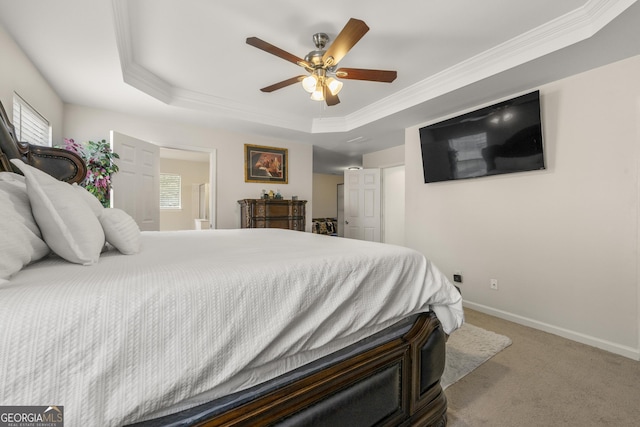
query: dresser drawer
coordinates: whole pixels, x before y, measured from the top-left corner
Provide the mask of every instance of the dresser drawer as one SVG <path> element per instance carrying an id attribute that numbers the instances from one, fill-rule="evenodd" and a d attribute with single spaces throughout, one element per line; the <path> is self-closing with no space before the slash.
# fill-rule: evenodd
<path id="1" fill-rule="evenodd" d="M 306 201 L 302 200 L 276 200 L 254 199 L 245 199 L 237 201 L 241 206 L 241 228 L 280 228 L 304 231 L 306 222 L 306 216 L 305 209 Z"/>

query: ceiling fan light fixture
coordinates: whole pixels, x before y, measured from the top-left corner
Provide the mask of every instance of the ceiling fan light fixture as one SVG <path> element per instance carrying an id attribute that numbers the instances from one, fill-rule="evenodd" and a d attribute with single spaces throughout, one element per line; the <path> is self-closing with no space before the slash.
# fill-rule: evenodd
<path id="1" fill-rule="evenodd" d="M 324 101 L 324 96 L 322 88 L 321 88 L 314 90 L 311 94 L 311 99 L 315 101 Z"/>
<path id="2" fill-rule="evenodd" d="M 330 77 L 326 82 L 327 87 L 331 93 L 331 94 L 335 96 L 339 93 L 343 86 L 342 82 L 332 77 Z"/>
<path id="3" fill-rule="evenodd" d="M 325 82 L 324 77 L 320 76 L 322 77 L 316 77 L 316 86 L 314 90 L 311 95 L 311 99 L 315 101 L 324 101 L 325 99 L 324 92 L 325 88 L 324 86 Z"/>
<path id="4" fill-rule="evenodd" d="M 311 74 L 303 79 L 302 81 L 302 85 L 305 91 L 309 93 L 313 93 L 316 89 L 317 83 L 317 79 L 315 75 Z"/>

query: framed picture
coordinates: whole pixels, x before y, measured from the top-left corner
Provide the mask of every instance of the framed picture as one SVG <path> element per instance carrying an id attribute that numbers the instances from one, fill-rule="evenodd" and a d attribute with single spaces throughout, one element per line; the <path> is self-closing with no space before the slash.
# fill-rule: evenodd
<path id="1" fill-rule="evenodd" d="M 288 150 L 285 148 L 279 148 L 253 145 L 245 144 L 245 182 L 252 182 L 263 183 L 267 182 L 288 184 Z"/>

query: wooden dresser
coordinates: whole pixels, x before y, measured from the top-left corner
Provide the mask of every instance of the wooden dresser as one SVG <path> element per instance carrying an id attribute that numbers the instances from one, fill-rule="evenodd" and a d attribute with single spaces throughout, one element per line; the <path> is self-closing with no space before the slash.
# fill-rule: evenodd
<path id="1" fill-rule="evenodd" d="M 253 199 L 252 199 L 245 199 L 237 201 L 241 206 L 241 228 L 277 228 L 304 231 L 306 223 L 305 209 L 306 201 L 302 200 Z"/>

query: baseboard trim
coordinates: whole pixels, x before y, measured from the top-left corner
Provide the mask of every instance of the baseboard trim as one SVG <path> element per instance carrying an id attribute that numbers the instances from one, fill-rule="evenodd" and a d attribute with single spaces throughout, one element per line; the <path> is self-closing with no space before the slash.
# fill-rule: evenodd
<path id="1" fill-rule="evenodd" d="M 470 308 L 474 310 L 526 326 L 566 338 L 568 339 L 598 348 L 629 358 L 633 360 L 640 361 L 640 349 L 621 345 L 580 333 L 511 313 L 480 304 L 469 301 L 463 301 L 463 306 Z"/>

